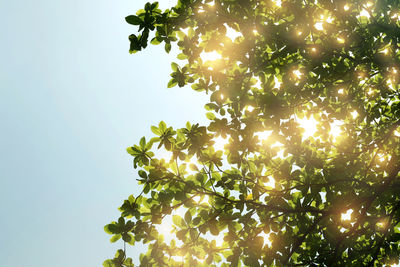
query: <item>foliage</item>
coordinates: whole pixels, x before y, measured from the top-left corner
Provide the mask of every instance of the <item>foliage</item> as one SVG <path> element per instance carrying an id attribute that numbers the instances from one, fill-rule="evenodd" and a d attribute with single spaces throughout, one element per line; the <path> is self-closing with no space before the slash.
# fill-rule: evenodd
<path id="1" fill-rule="evenodd" d="M 175 43 L 181 51 L 177 58 L 184 63 L 172 63 L 172 75 L 168 87 L 190 85 L 195 90 L 210 93 L 210 102 L 205 106 L 210 122 L 208 126 L 187 123 L 186 128 L 174 129 L 163 122 L 151 128 L 155 136 L 148 142 L 143 137 L 139 144 L 127 149 L 133 157 L 143 191 L 138 197 L 130 196 L 120 208 L 121 218 L 105 227 L 113 243 L 120 238 L 130 245 L 142 242 L 148 245 L 148 253 L 140 257 L 141 266 L 365 266 L 376 266 L 397 263 L 400 252 L 400 116 L 399 79 L 400 3 L 393 0 L 362 1 L 234 0 L 179 0 L 175 7 L 161 12 L 157 3 L 146 4 L 144 9 L 126 18 L 127 23 L 138 26 L 140 34 L 130 36 L 130 53 L 136 53 L 150 44 L 163 44 L 167 53 Z M 105 266 L 132 266 L 121 249 L 114 259 L 105 261 Z M 159 158 L 160 151 L 169 152 L 171 157 Z M 171 229 L 165 228 L 171 221 Z"/>

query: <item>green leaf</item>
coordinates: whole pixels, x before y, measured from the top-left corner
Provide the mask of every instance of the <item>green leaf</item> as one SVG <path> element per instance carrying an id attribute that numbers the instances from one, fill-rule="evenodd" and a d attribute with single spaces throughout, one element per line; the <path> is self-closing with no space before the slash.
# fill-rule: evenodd
<path id="1" fill-rule="evenodd" d="M 167 87 L 170 88 L 171 88 L 177 85 L 178 83 L 175 78 L 172 78 L 168 83 Z"/>
<path id="2" fill-rule="evenodd" d="M 110 240 L 110 242 L 114 243 L 120 239 L 121 237 L 121 235 L 119 234 L 115 235 L 113 235 Z"/>
<path id="3" fill-rule="evenodd" d="M 181 53 L 179 54 L 178 54 L 177 58 L 181 60 L 184 60 L 188 58 L 185 54 Z"/>
<path id="4" fill-rule="evenodd" d="M 179 70 L 180 69 L 178 64 L 173 62 L 172 61 L 171 66 L 172 70 L 175 72 Z"/>
<path id="5" fill-rule="evenodd" d="M 129 15 L 131 16 L 127 16 L 125 19 L 127 23 L 134 25 L 139 25 L 143 23 L 144 22 L 140 19 L 141 18 L 135 15 Z"/>
<path id="6" fill-rule="evenodd" d="M 177 226 L 181 228 L 184 228 L 186 225 L 185 221 L 178 215 L 173 215 L 172 218 L 173 223 Z"/>
<path id="7" fill-rule="evenodd" d="M 165 43 L 165 50 L 168 54 L 171 50 L 171 46 L 172 47 L 170 43 Z"/>
<path id="8" fill-rule="evenodd" d="M 208 112 L 207 114 L 206 112 L 206 117 L 210 120 L 214 120 L 216 117 L 214 113 L 210 112 Z"/>
<path id="9" fill-rule="evenodd" d="M 192 216 L 189 210 L 185 213 L 185 220 L 188 225 L 192 220 Z"/>

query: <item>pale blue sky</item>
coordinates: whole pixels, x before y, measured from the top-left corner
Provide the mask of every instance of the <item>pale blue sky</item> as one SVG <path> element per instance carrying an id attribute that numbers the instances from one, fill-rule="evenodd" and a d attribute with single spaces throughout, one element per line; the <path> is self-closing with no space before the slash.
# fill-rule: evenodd
<path id="1" fill-rule="evenodd" d="M 206 123 L 203 107 L 207 98 L 187 88 L 165 89 L 169 78 L 171 57 L 166 55 L 162 46 L 153 46 L 144 52 L 133 55 L 128 54 L 128 35 L 136 30 L 125 23 L 124 18 L 143 6 L 147 2 L 140 0 L 90 0 L 86 1 L 70 0 L 12 1 L 0 0 L 0 119 L 1 123 L 0 162 L 0 266 L 25 267 L 59 267 L 100 266 L 103 260 L 112 256 L 122 243 L 111 244 L 102 226 L 119 217 L 117 208 L 128 195 L 138 192 L 131 157 L 125 153 L 126 147 L 138 142 L 141 136 L 151 136 L 150 126 L 162 120 L 176 127 L 183 127 L 186 121 Z M 160 1 L 164 8 L 174 1 Z"/>

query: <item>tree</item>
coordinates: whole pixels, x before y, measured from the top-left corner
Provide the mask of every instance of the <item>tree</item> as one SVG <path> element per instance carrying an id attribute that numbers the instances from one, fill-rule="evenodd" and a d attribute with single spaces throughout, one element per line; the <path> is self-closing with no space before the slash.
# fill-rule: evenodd
<path id="1" fill-rule="evenodd" d="M 130 35 L 130 53 L 136 53 L 150 44 L 164 44 L 167 53 L 176 43 L 181 52 L 177 57 L 184 63 L 172 63 L 172 75 L 168 87 L 190 85 L 196 91 L 210 93 L 210 102 L 205 106 L 210 123 L 206 126 L 188 123 L 184 128 L 174 129 L 163 122 L 151 128 L 155 136 L 148 141 L 143 137 L 138 144 L 128 148 L 138 172 L 142 192 L 138 197 L 130 196 L 120 207 L 121 217 L 104 228 L 114 242 L 122 237 L 124 245 L 142 242 L 148 245 L 148 253 L 140 257 L 141 266 L 378 266 L 397 263 L 400 252 L 400 93 L 399 87 L 400 47 L 400 3 L 394 0 L 359 1 L 299 0 L 179 0 L 175 7 L 161 12 L 157 3 L 148 3 L 134 15 L 126 17 L 127 22 L 138 27 L 140 35 Z M 132 266 L 132 260 L 125 255 L 125 250 L 119 250 L 115 258 L 105 261 L 104 266 Z M 166 159 L 156 157 L 154 153 L 162 149 L 172 154 Z"/>

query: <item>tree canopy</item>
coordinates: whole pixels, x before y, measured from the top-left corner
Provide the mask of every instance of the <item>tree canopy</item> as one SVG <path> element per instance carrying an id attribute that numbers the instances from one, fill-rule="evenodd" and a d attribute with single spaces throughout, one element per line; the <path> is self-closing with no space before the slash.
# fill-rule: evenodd
<path id="1" fill-rule="evenodd" d="M 154 136 L 126 149 L 133 157 L 134 168 L 138 169 L 138 181 L 143 193 L 125 200 L 120 208 L 121 218 L 105 226 L 105 231 L 112 235 L 112 243 L 122 238 L 124 246 L 142 242 L 148 246 L 148 252 L 140 256 L 140 266 L 378 266 L 396 264 L 400 256 L 400 94 L 399 86 L 400 64 L 400 2 L 393 0 L 358 1 L 324 0 L 178 0 L 176 6 L 163 11 L 158 8 L 158 3 L 148 3 L 134 15 L 127 16 L 126 21 L 138 28 L 139 33 L 129 36 L 131 54 L 144 49 L 149 44 L 162 44 L 168 54 L 173 45 L 179 48 L 178 63 L 171 63 L 172 72 L 168 87 L 190 85 L 193 90 L 210 94 L 210 101 L 205 107 L 209 124 L 204 126 L 188 122 L 184 128 L 174 129 L 163 122 L 151 127 Z M 104 261 L 104 266 L 134 266 L 126 248 L 118 250 L 115 258 Z"/>

